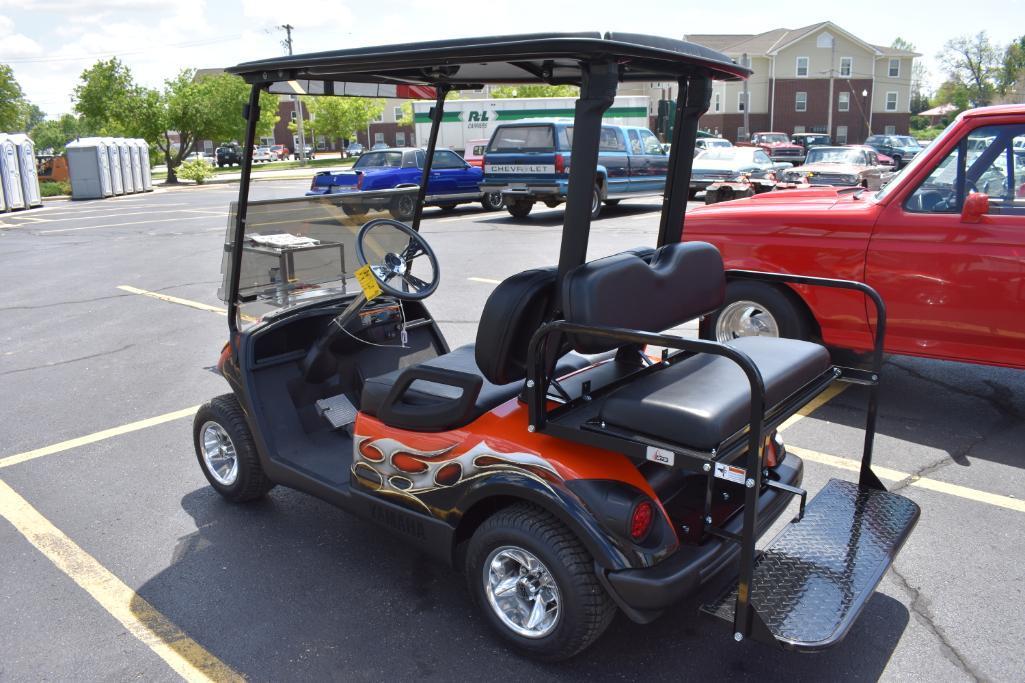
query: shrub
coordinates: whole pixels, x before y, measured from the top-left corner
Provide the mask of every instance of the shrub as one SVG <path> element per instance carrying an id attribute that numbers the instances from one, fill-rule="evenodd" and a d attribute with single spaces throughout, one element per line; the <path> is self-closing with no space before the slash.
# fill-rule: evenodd
<path id="1" fill-rule="evenodd" d="M 198 184 L 202 184 L 209 178 L 215 176 L 215 171 L 209 163 L 201 159 L 192 159 L 181 164 L 177 170 L 177 177 L 194 181 Z"/>
<path id="2" fill-rule="evenodd" d="M 64 195 L 70 195 L 71 192 L 70 183 L 65 181 L 63 182 L 54 182 L 46 181 L 39 184 L 41 196 L 44 197 L 52 197 Z"/>

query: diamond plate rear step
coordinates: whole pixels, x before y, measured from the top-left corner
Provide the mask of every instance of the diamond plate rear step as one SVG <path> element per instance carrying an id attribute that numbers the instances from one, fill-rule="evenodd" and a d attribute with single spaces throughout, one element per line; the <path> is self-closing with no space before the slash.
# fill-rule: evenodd
<path id="1" fill-rule="evenodd" d="M 750 603 L 776 642 L 784 648 L 802 651 L 819 650 L 835 645 L 843 638 L 866 604 L 917 522 L 921 511 L 916 503 L 900 495 L 860 486 L 856 483 L 832 479 L 808 504 L 803 518 L 790 523 L 755 560 Z M 733 624 L 738 589 L 734 583 L 717 600 L 701 609 Z"/>

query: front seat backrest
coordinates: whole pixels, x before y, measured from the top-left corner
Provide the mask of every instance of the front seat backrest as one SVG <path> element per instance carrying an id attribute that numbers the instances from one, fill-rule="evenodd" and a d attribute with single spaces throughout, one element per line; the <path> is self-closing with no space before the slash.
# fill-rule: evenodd
<path id="1" fill-rule="evenodd" d="M 479 324 L 475 348 L 475 359 L 482 374 L 493 384 L 501 385 L 524 379 L 526 372 L 527 350 L 531 337 L 545 321 L 548 314 L 555 286 L 556 269 L 551 267 L 524 271 L 508 278 L 498 285 L 489 297 L 484 307 Z"/>
<path id="2" fill-rule="evenodd" d="M 566 321 L 580 324 L 621 328 L 658 333 L 717 309 L 723 304 L 725 293 L 725 276 L 721 255 L 713 245 L 703 242 L 686 242 L 666 245 L 656 250 L 649 263 L 634 253 L 621 253 L 581 265 L 568 273 L 562 291 L 563 311 Z M 615 342 L 576 334 L 569 342 L 580 353 L 599 353 L 616 347 Z"/>

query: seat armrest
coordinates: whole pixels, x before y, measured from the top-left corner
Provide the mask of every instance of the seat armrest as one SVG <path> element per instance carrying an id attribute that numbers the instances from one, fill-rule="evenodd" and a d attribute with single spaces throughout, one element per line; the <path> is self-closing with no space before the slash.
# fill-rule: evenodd
<path id="1" fill-rule="evenodd" d="M 389 392 L 378 412 L 378 417 L 386 424 L 400 428 L 422 431 L 443 431 L 467 422 L 483 385 L 483 379 L 477 375 L 444 368 L 416 364 L 403 371 Z M 437 402 L 424 405 L 416 405 L 404 402 L 403 398 L 412 383 L 419 380 L 455 387 L 462 390 L 461 396 L 453 399 L 438 398 Z"/>

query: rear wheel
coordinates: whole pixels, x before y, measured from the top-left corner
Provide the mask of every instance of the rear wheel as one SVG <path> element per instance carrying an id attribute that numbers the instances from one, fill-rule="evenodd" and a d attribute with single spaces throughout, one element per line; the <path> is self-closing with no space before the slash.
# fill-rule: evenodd
<path id="1" fill-rule="evenodd" d="M 601 188 L 597 183 L 594 187 L 592 200 L 591 215 L 591 219 L 594 219 L 598 217 L 600 213 L 602 204 L 602 193 Z"/>
<path id="2" fill-rule="evenodd" d="M 482 195 L 481 203 L 483 208 L 488 211 L 496 211 L 502 209 L 504 206 L 504 199 L 501 192 L 490 192 Z"/>
<path id="3" fill-rule="evenodd" d="M 506 207 L 507 211 L 514 217 L 519 218 L 524 218 L 529 215 L 535 202 L 528 200 L 515 200 L 507 203 Z"/>
<path id="4" fill-rule="evenodd" d="M 264 474 L 258 458 L 252 436 L 237 398 L 232 394 L 226 394 L 215 398 L 201 406 L 195 415 L 193 428 L 194 444 L 200 466 L 209 483 L 222 496 L 231 502 L 244 502 L 263 497 L 274 485 Z"/>
<path id="5" fill-rule="evenodd" d="M 502 509 L 484 522 L 470 540 L 466 557 L 466 573 L 470 591 L 487 620 L 500 636 L 525 653 L 538 659 L 553 661 L 569 658 L 588 647 L 606 630 L 615 615 L 615 606 L 595 575 L 594 561 L 571 531 L 549 513 L 531 504 L 521 503 Z"/>
<path id="6" fill-rule="evenodd" d="M 343 205 L 342 208 L 344 213 L 349 216 L 361 216 L 365 215 L 368 211 L 367 207 L 347 205 Z"/>
<path id="7" fill-rule="evenodd" d="M 734 281 L 727 286 L 725 302 L 720 310 L 701 321 L 700 334 L 702 338 L 724 342 L 740 337 L 755 336 L 780 337 L 809 340 L 813 337 L 813 325 L 807 314 L 791 296 L 770 285 L 748 281 Z"/>
<path id="8" fill-rule="evenodd" d="M 412 219 L 415 212 L 416 200 L 412 194 L 407 195 L 401 195 L 393 199 L 389 211 L 393 218 L 400 221 L 407 221 Z"/>

